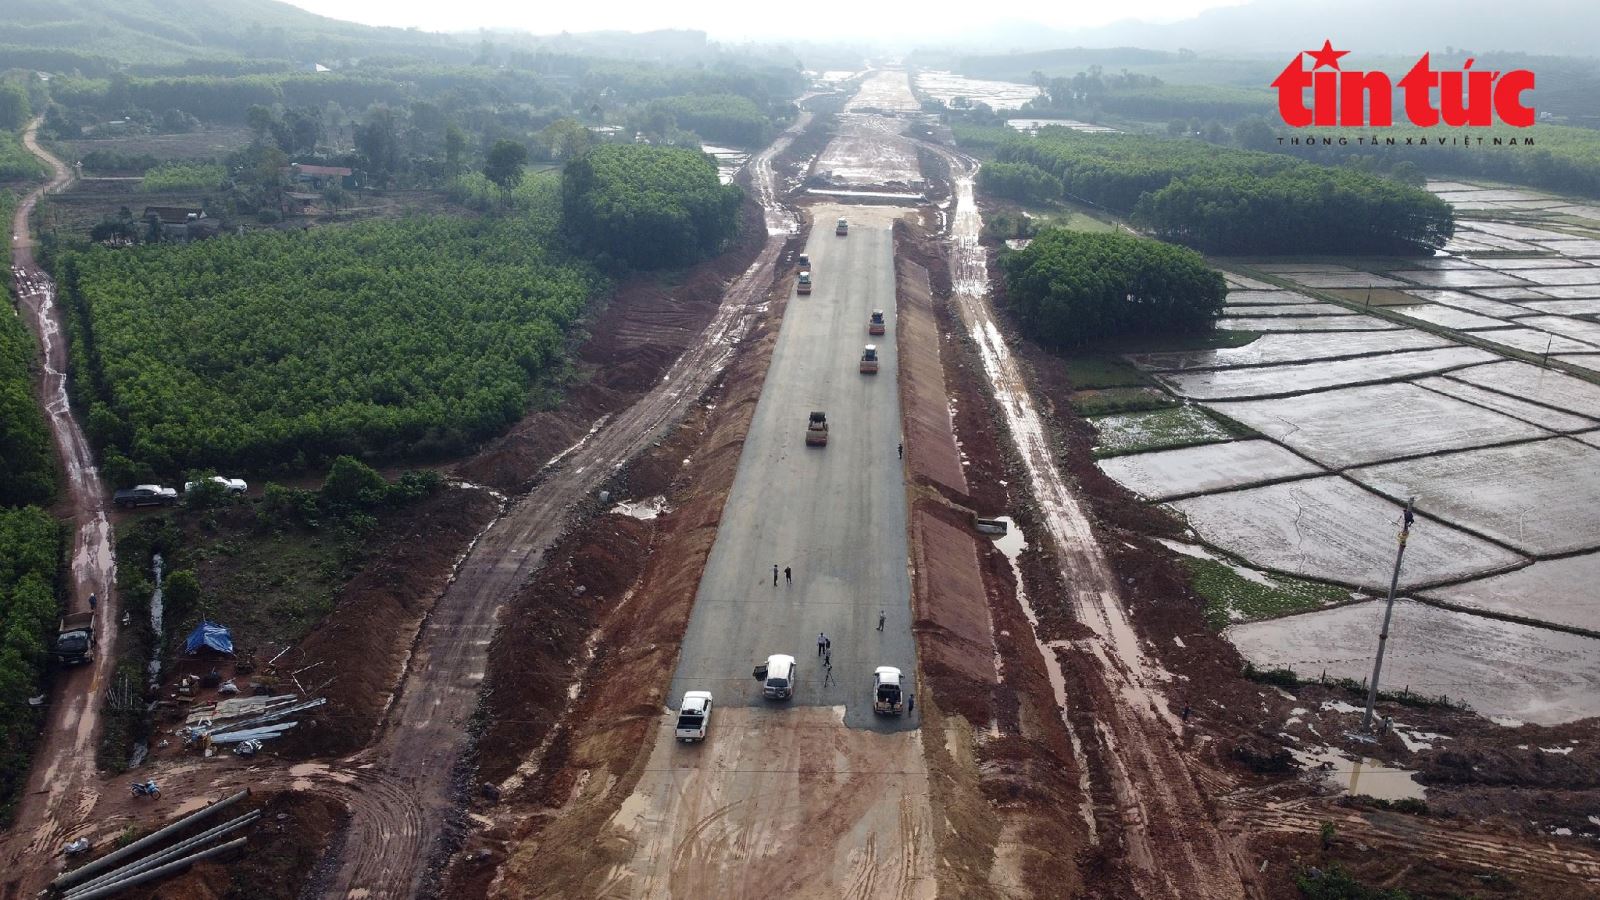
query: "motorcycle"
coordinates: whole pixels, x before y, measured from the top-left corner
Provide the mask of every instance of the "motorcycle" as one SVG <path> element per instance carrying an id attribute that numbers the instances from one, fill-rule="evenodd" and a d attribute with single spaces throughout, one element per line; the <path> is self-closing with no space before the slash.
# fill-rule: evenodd
<path id="1" fill-rule="evenodd" d="M 145 782 L 133 782 L 130 787 L 132 795 L 136 797 L 143 796 L 147 796 L 156 799 L 160 799 L 160 790 L 156 782 L 153 779 Z"/>

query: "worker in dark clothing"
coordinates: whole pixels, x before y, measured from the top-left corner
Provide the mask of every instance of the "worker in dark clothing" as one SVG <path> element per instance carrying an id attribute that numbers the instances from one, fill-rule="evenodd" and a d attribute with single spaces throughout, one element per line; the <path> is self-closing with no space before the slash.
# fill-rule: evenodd
<path id="1" fill-rule="evenodd" d="M 785 581 L 790 584 L 792 584 L 792 571 L 790 567 L 785 567 L 783 571 L 784 573 Z"/>
<path id="2" fill-rule="evenodd" d="M 903 459 L 903 443 L 899 443 L 897 446 L 897 454 L 899 458 Z"/>
<path id="3" fill-rule="evenodd" d="M 97 597 L 96 593 L 92 592 L 91 593 L 88 600 L 88 604 L 91 611 L 95 611 L 97 604 Z"/>
<path id="4" fill-rule="evenodd" d="M 1191 714 L 1191 706 L 1186 702 L 1181 712 L 1181 716 L 1184 723 L 1187 724 Z"/>
<path id="5" fill-rule="evenodd" d="M 908 715 L 914 712 L 914 693 L 908 693 L 907 698 L 907 713 Z"/>
<path id="6" fill-rule="evenodd" d="M 885 611 L 880 610 L 877 626 L 877 630 L 881 633 L 884 629 L 885 623 Z"/>
<path id="7" fill-rule="evenodd" d="M 778 582 L 779 572 L 779 568 L 775 562 L 773 565 L 773 586 L 777 586 Z"/>

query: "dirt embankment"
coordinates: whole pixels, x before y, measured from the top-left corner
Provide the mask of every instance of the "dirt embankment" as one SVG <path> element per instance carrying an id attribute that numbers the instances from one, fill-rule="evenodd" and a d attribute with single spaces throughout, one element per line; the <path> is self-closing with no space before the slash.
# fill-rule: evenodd
<path id="1" fill-rule="evenodd" d="M 738 240 L 729 250 L 688 270 L 677 282 L 667 282 L 657 275 L 636 276 L 622 283 L 605 306 L 594 314 L 581 347 L 576 351 L 572 376 L 556 408 L 531 411 L 512 429 L 454 468 L 461 477 L 512 495 L 529 489 L 551 458 L 583 437 L 600 417 L 628 407 L 650 390 L 687 347 L 698 339 L 720 306 L 727 283 L 746 270 L 765 244 L 766 229 L 761 208 L 748 198 L 741 208 L 741 225 Z"/>
<path id="2" fill-rule="evenodd" d="M 498 502 L 486 491 L 446 487 L 387 525 L 373 560 L 343 588 L 334 611 L 285 657 L 299 671 L 307 689 L 324 684 L 321 695 L 328 697 L 328 705 L 271 746 L 274 752 L 289 758 L 347 754 L 367 745 L 389 703 L 422 622 L 450 578 L 457 561 L 498 512 Z"/>
<path id="3" fill-rule="evenodd" d="M 921 673 L 926 688 L 925 741 L 932 786 L 936 815 L 952 825 L 938 836 L 940 883 L 964 896 L 1077 894 L 1085 883 L 1077 860 L 1089 844 L 1088 824 L 1082 819 L 1081 771 L 1058 710 L 1053 707 L 1048 673 L 1018 599 L 1011 561 L 972 529 L 971 514 L 998 515 L 1012 511 L 994 412 L 948 302 L 948 271 L 935 239 L 922 230 L 898 224 L 895 237 L 900 308 L 895 322 L 901 358 L 902 411 L 907 438 L 916 631 Z"/>
<path id="4" fill-rule="evenodd" d="M 683 423 L 618 477 L 618 494 L 638 497 L 665 494 L 669 511 L 647 523 L 616 515 L 600 515 L 577 527 L 548 558 L 549 584 L 534 584 L 520 594 L 505 618 L 509 624 L 491 650 L 485 732 L 478 743 L 478 780 L 495 786 L 473 798 L 474 810 L 495 823 L 471 838 L 448 875 L 447 896 L 586 896 L 612 863 L 614 850 L 594 840 L 638 780 L 645 763 L 701 575 L 732 483 L 780 324 L 785 301 L 775 299 L 767 316 L 744 339 L 725 373 Z M 786 298 L 790 279 L 783 277 L 772 296 Z M 803 245 L 803 233 L 790 242 L 786 255 Z"/>

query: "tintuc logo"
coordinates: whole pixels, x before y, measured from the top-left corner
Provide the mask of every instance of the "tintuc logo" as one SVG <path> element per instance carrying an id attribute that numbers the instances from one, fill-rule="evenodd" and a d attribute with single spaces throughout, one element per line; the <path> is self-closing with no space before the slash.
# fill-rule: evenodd
<path id="1" fill-rule="evenodd" d="M 1321 49 L 1299 52 L 1270 85 L 1278 90 L 1278 107 L 1285 123 L 1298 129 L 1309 126 L 1380 127 L 1393 125 L 1393 86 L 1388 75 L 1381 71 L 1342 70 L 1339 59 L 1350 51 L 1335 51 L 1328 40 Z M 1434 71 L 1430 65 L 1430 55 L 1426 52 L 1398 83 L 1403 94 L 1406 119 L 1418 127 L 1432 127 L 1442 123 L 1454 127 L 1494 125 L 1496 120 L 1516 128 L 1534 125 L 1535 111 L 1522 103 L 1521 94 L 1535 87 L 1535 73 L 1522 69 L 1500 72 L 1473 69 L 1474 59 L 1468 57 L 1461 71 Z M 1437 87 L 1440 106 L 1435 110 L 1430 95 Z M 1311 69 L 1301 67 L 1307 53 L 1314 60 Z M 1312 105 L 1307 108 L 1304 91 L 1312 90 Z"/>

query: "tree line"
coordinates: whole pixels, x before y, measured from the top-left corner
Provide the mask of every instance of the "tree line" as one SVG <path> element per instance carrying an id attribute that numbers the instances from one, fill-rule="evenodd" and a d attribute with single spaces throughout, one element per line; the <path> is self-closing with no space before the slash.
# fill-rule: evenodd
<path id="1" fill-rule="evenodd" d="M 1059 228 L 1042 229 L 1023 250 L 1004 252 L 999 263 L 1005 281 L 1006 305 L 1013 311 L 1025 335 L 1054 350 L 1077 347 L 1100 341 L 1156 334 L 1202 333 L 1212 328 L 1223 307 L 1227 289 L 1223 277 L 1192 250 L 1127 234 L 1082 232 Z"/>
<path id="2" fill-rule="evenodd" d="M 720 250 L 736 233 L 742 192 L 737 186 L 720 184 L 713 159 L 695 149 L 626 144 L 608 144 L 595 147 L 567 165 L 563 174 L 562 207 L 566 230 L 583 250 L 601 260 L 641 269 L 687 266 Z"/>
<path id="3" fill-rule="evenodd" d="M 996 159 L 1001 163 L 1028 169 L 1002 169 L 1001 184 L 1015 198 L 1045 203 L 1065 196 L 1128 215 L 1160 236 L 1221 253 L 1303 253 L 1430 252 L 1450 240 L 1454 226 L 1450 207 L 1425 190 L 1352 169 L 1327 169 L 1277 154 L 1228 149 L 1193 140 L 1166 140 L 1145 136 L 1078 133 L 1049 127 L 1035 137 L 1013 136 L 997 146 Z"/>
<path id="4" fill-rule="evenodd" d="M 437 216 L 377 221 L 342 228 L 223 237 L 184 246 L 150 245 L 122 250 L 95 248 L 66 255 L 58 269 L 73 344 L 75 387 L 106 475 L 119 483 L 210 467 L 265 471 L 301 470 L 345 453 L 428 457 L 454 454 L 516 421 L 525 410 L 532 385 L 564 365 L 566 336 L 603 283 L 591 267 L 560 252 L 556 238 L 532 216 L 508 216 L 472 221 Z"/>
<path id="5" fill-rule="evenodd" d="M 38 694 L 45 678 L 60 605 L 57 593 L 63 562 L 63 528 L 39 506 L 0 509 L 0 817 L 6 818 L 25 784 L 33 748 L 42 725 L 42 707 L 31 706 L 28 699 Z"/>
<path id="6" fill-rule="evenodd" d="M 0 314 L 0 507 L 48 503 L 55 492 L 55 460 L 49 430 L 34 392 L 32 374 L 37 347 L 32 336 L 9 307 Z M 9 195 L 0 190 L 0 213 L 10 222 Z"/>

